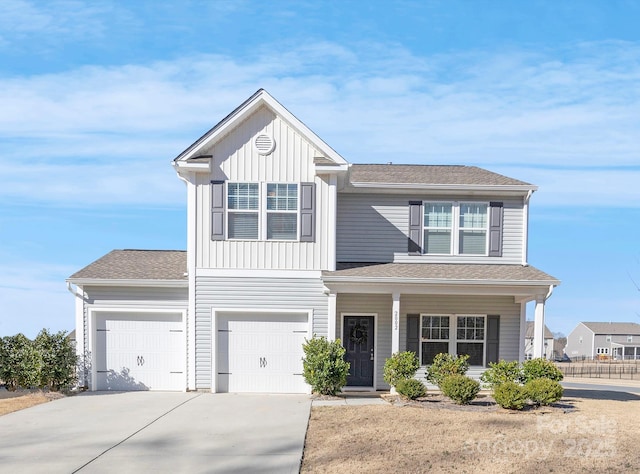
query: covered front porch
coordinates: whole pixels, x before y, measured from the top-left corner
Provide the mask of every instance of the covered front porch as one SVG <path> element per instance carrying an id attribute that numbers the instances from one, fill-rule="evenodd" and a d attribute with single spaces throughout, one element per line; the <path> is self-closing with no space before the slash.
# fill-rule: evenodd
<path id="1" fill-rule="evenodd" d="M 418 355 L 421 365 L 418 377 L 423 379 L 425 370 L 437 353 L 468 354 L 471 367 L 469 374 L 479 376 L 489 363 L 501 360 L 524 360 L 524 343 L 526 323 L 526 302 L 536 301 L 536 326 L 544 327 L 544 305 L 557 280 L 531 267 L 504 265 L 478 265 L 485 268 L 484 275 L 490 272 L 502 275 L 502 279 L 483 279 L 477 265 L 399 264 L 349 264 L 334 272 L 325 272 L 323 276 L 329 299 L 328 334 L 329 339 L 341 339 L 352 367 L 347 388 L 362 390 L 385 390 L 390 387 L 383 381 L 383 370 L 386 359 L 396 352 L 410 350 Z M 519 271 L 530 279 L 520 279 Z M 504 280 L 507 274 L 513 275 L 511 280 Z M 540 351 L 542 355 L 543 341 L 541 336 Z"/>

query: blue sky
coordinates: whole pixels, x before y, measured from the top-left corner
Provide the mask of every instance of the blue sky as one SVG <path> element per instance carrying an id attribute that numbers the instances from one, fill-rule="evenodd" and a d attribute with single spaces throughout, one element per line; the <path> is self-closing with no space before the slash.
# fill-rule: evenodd
<path id="1" fill-rule="evenodd" d="M 0 0 L 0 336 L 22 332 L 32 338 L 43 326 L 55 331 L 74 328 L 73 297 L 65 288 L 64 278 L 115 248 L 180 249 L 186 248 L 186 191 L 169 164 L 174 157 L 260 87 L 265 88 L 351 163 L 406 163 L 478 165 L 540 186 L 531 203 L 529 262 L 563 281 L 546 305 L 549 329 L 568 333 L 579 320 L 640 321 L 640 295 L 632 280 L 640 283 L 640 86 L 640 2 L 620 0 L 594 1 L 317 1 L 34 1 Z"/>

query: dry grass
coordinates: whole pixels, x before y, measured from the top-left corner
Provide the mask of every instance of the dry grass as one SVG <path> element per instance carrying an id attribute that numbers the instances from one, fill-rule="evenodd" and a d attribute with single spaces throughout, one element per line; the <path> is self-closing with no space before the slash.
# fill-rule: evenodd
<path id="1" fill-rule="evenodd" d="M 62 395 L 60 394 L 37 392 L 18 392 L 14 393 L 10 392 L 4 392 L 0 398 L 0 416 L 40 404 L 48 402 L 54 399 L 62 397 Z"/>
<path id="2" fill-rule="evenodd" d="M 393 405 L 313 407 L 308 430 L 302 468 L 303 473 L 359 473 L 396 472 L 409 473 L 432 472 L 470 473 L 485 472 L 499 473 L 580 472 L 640 472 L 640 460 L 637 454 L 637 431 L 640 424 L 640 397 L 621 393 L 567 390 L 567 395 L 557 407 L 518 412 L 480 405 L 466 410 L 452 409 L 448 404 L 428 402 L 419 405 Z"/>

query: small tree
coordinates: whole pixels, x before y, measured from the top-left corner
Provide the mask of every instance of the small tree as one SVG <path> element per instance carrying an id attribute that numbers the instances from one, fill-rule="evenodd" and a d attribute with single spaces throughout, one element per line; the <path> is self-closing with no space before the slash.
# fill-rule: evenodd
<path id="1" fill-rule="evenodd" d="M 25 388 L 29 388 L 38 386 L 40 381 L 40 372 L 42 364 L 42 358 L 34 343 L 21 333 L 16 335 L 4 337 L 0 351 L 0 378 L 6 383 L 8 390 L 15 390 L 20 387 Z"/>
<path id="2" fill-rule="evenodd" d="M 397 388 L 398 383 L 403 380 L 412 379 L 419 367 L 419 362 L 415 353 L 408 351 L 402 352 L 394 353 L 390 358 L 386 359 L 383 372 L 383 377 L 386 383 Z"/>
<path id="3" fill-rule="evenodd" d="M 466 355 L 455 356 L 448 353 L 439 353 L 434 358 L 432 365 L 427 368 L 426 377 L 427 380 L 432 383 L 439 386 L 444 378 L 451 375 L 465 375 L 469 367 L 468 360 L 470 356 Z"/>
<path id="4" fill-rule="evenodd" d="M 347 383 L 347 376 L 349 372 L 350 364 L 343 359 L 346 352 L 339 339 L 334 341 L 329 341 L 324 337 L 319 337 L 314 336 L 311 340 L 306 340 L 303 349 L 305 356 L 303 359 L 303 375 L 306 382 L 311 386 L 314 393 L 318 393 L 324 395 L 335 395 Z"/>
<path id="5" fill-rule="evenodd" d="M 38 335 L 34 341 L 36 348 L 41 355 L 42 363 L 40 374 L 40 387 L 57 391 L 70 386 L 76 381 L 76 372 L 77 358 L 73 344 L 68 338 L 66 331 L 61 331 L 55 334 L 51 334 L 47 329 L 43 329 Z"/>

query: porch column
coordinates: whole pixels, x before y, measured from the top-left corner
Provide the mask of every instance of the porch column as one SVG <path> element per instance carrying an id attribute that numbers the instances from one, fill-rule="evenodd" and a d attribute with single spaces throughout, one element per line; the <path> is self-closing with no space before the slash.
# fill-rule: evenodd
<path id="1" fill-rule="evenodd" d="M 336 321 L 337 317 L 336 313 L 337 309 L 336 304 L 336 299 L 337 295 L 335 293 L 331 293 L 327 295 L 328 299 L 328 319 L 327 332 L 328 330 L 327 339 L 329 341 L 334 341 L 336 338 Z"/>
<path id="2" fill-rule="evenodd" d="M 399 327 L 400 325 L 399 321 L 400 311 L 400 293 L 393 293 L 392 298 L 393 298 L 392 309 L 392 330 L 391 353 L 393 354 L 399 352 L 400 348 L 400 331 Z"/>
<path id="3" fill-rule="evenodd" d="M 533 350 L 533 357 L 538 358 L 543 357 L 544 351 L 544 329 L 545 325 L 544 318 L 544 314 L 545 296 L 536 296 L 535 312 Z"/>

